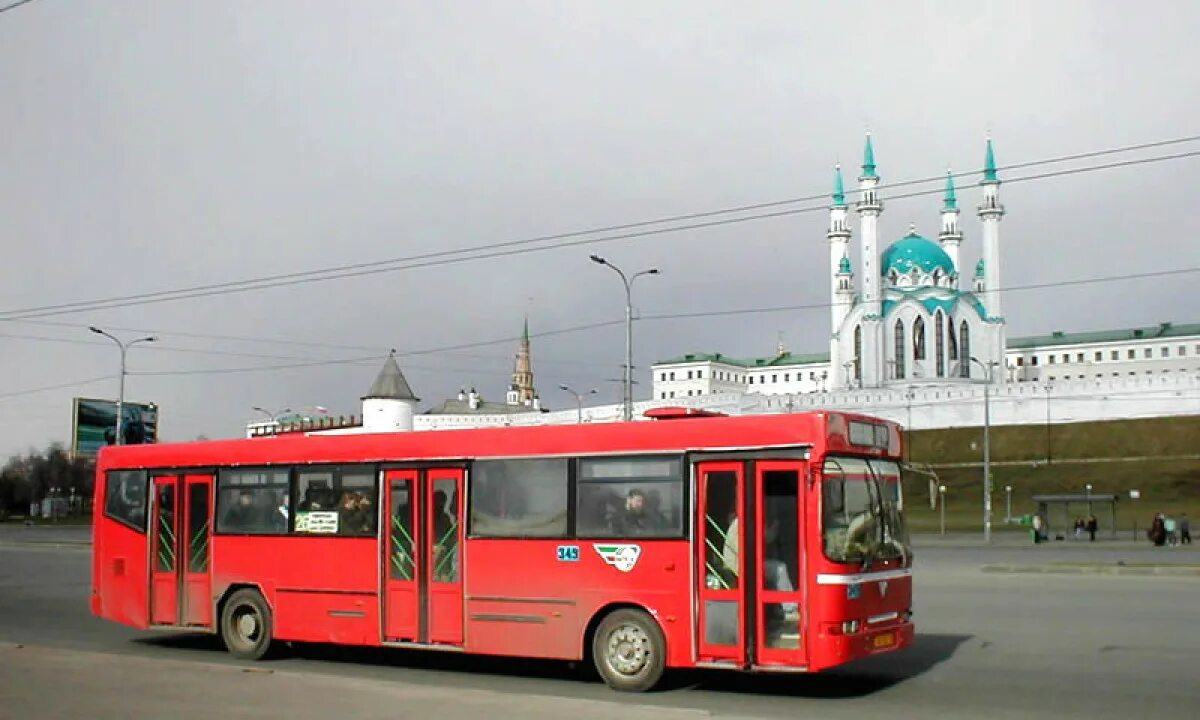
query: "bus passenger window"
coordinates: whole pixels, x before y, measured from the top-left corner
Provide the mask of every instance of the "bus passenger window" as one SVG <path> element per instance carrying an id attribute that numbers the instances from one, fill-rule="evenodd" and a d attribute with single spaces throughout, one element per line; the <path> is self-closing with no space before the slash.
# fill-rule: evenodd
<path id="1" fill-rule="evenodd" d="M 218 475 L 216 532 L 228 534 L 282 534 L 286 532 L 286 517 L 281 516 L 280 496 L 287 494 L 289 473 L 287 468 L 262 468 L 254 469 L 221 470 Z"/>
<path id="2" fill-rule="evenodd" d="M 296 495 L 298 502 L 294 528 L 294 533 L 309 535 L 335 535 L 355 537 L 370 537 L 376 534 L 378 497 L 376 488 L 374 465 L 348 465 L 306 468 L 296 473 Z"/>
<path id="3" fill-rule="evenodd" d="M 568 484 L 568 461 L 563 459 L 477 461 L 472 465 L 470 479 L 470 532 L 474 537 L 565 537 L 567 532 Z"/>
<path id="4" fill-rule="evenodd" d="M 682 462 L 676 457 L 661 458 L 609 458 L 580 460 L 577 484 L 577 499 L 576 534 L 580 537 L 610 538 L 645 537 L 681 537 L 683 528 L 683 499 Z"/>

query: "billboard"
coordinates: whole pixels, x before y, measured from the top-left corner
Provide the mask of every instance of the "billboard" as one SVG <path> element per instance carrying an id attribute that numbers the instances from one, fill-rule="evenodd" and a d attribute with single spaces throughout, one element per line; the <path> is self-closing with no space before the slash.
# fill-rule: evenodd
<path id="1" fill-rule="evenodd" d="M 72 449 L 76 454 L 94 457 L 102 446 L 115 444 L 117 402 L 99 399 L 75 398 L 73 405 Z M 124 444 L 138 444 L 153 443 L 157 441 L 158 407 L 154 404 L 137 403 L 126 401 L 123 405 L 123 426 Z"/>

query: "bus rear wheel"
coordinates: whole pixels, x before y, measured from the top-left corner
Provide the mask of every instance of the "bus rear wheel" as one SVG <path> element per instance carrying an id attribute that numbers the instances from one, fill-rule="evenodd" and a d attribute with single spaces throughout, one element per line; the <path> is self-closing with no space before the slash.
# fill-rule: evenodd
<path id="1" fill-rule="evenodd" d="M 657 623 L 645 612 L 632 609 L 620 609 L 610 613 L 601 621 L 593 637 L 592 648 L 593 659 L 598 672 L 608 686 L 618 691 L 639 692 L 649 690 L 660 681 L 665 668 L 666 643 L 662 632 Z"/>
<path id="2" fill-rule="evenodd" d="M 270 610 L 260 593 L 251 589 L 243 589 L 235 592 L 225 604 L 221 616 L 220 628 L 222 637 L 229 652 L 240 659 L 259 660 L 267 654 L 271 646 L 273 626 Z"/>

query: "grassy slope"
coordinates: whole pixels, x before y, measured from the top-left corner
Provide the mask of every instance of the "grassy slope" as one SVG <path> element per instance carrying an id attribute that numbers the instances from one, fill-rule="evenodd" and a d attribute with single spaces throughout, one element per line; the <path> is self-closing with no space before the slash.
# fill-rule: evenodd
<path id="1" fill-rule="evenodd" d="M 993 462 L 1016 462 L 1020 464 L 993 466 L 993 510 L 996 523 L 1003 523 L 1005 508 L 1005 485 L 1012 485 L 1013 515 L 1031 512 L 1034 494 L 1081 493 L 1089 482 L 1097 494 L 1119 494 L 1117 521 L 1120 528 L 1144 527 L 1154 512 L 1161 511 L 1176 515 L 1184 511 L 1194 520 L 1200 516 L 1200 416 L 1050 425 L 1004 426 L 991 429 L 991 455 Z M 910 432 L 909 461 L 920 466 L 928 464 L 947 488 L 947 528 L 961 530 L 980 528 L 982 515 L 982 427 Z M 928 477 L 912 473 L 905 482 L 910 521 L 915 531 L 937 530 L 939 513 L 929 507 Z M 1139 489 L 1142 499 L 1129 500 L 1128 490 Z M 1072 507 L 1072 514 L 1085 514 L 1086 506 Z M 1101 459 L 1109 462 L 1079 463 L 1078 459 Z M 1105 526 L 1108 519 L 1096 508 L 1097 516 Z M 946 467 L 957 463 L 972 463 L 970 467 Z M 1054 514 L 1051 522 L 1062 523 L 1062 515 Z M 1191 459 L 1176 458 L 1185 455 L 1199 456 Z"/>

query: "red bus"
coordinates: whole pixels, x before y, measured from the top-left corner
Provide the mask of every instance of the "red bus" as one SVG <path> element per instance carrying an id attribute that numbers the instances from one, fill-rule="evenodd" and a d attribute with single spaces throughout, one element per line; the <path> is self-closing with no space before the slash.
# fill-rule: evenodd
<path id="1" fill-rule="evenodd" d="M 665 668 L 706 667 L 745 671 L 817 671 L 912 644 L 911 563 L 900 482 L 901 433 L 897 424 L 840 412 L 737 417 L 690 417 L 626 423 L 343 435 L 309 435 L 105 448 L 96 467 L 92 613 L 140 629 L 218 633 L 236 657 L 258 659 L 277 641 L 355 644 L 573 660 L 591 657 L 604 681 L 618 690 L 644 690 L 656 684 Z"/>

